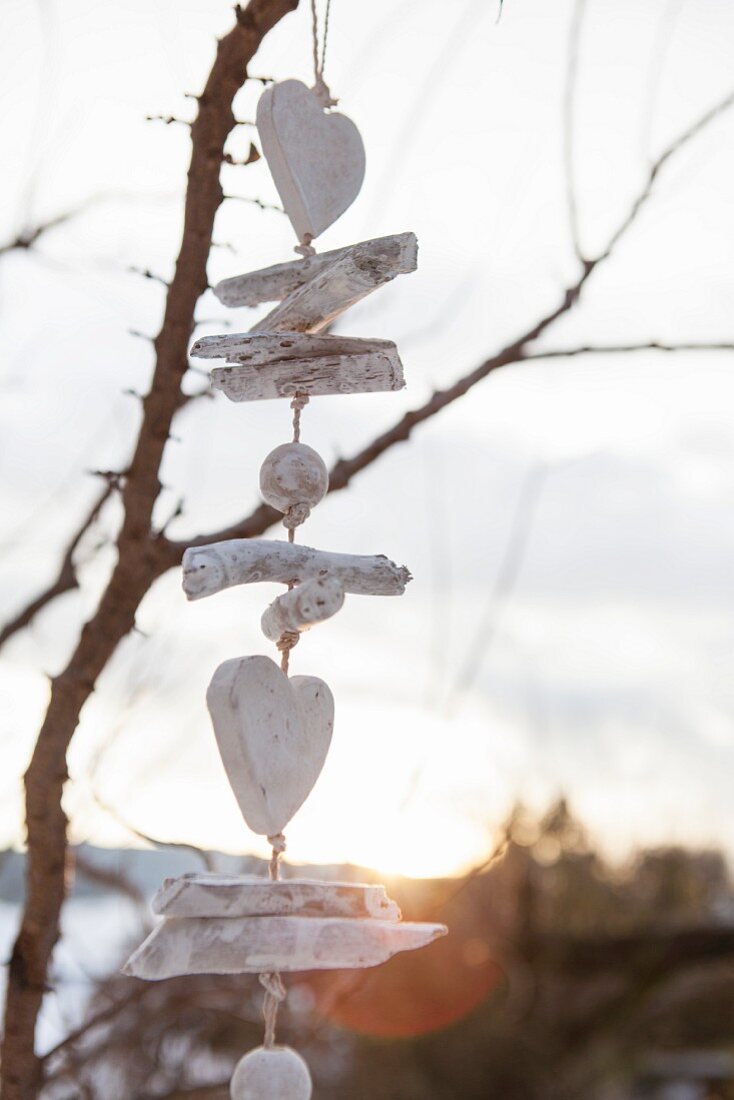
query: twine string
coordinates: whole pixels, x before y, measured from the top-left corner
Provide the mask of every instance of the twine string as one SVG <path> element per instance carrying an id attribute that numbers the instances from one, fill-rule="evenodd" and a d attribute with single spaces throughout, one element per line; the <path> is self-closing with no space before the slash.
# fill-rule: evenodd
<path id="1" fill-rule="evenodd" d="M 263 1004 L 263 1015 L 265 1022 L 264 1048 L 272 1049 L 275 1043 L 275 1033 L 279 1006 L 286 996 L 286 991 L 279 972 L 266 972 L 259 975 L 259 980 L 266 991 Z"/>

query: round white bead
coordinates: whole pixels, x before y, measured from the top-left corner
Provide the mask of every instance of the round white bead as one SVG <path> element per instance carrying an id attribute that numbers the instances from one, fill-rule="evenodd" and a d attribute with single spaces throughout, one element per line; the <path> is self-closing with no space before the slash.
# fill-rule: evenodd
<path id="1" fill-rule="evenodd" d="M 309 1070 L 304 1060 L 292 1048 L 276 1046 L 270 1049 L 262 1047 L 254 1049 L 242 1058 L 236 1067 L 231 1081 L 230 1092 L 232 1100 L 310 1100 L 312 1093 L 312 1085 Z"/>
<path id="2" fill-rule="evenodd" d="M 277 447 L 265 458 L 260 471 L 260 489 L 264 500 L 273 507 L 284 513 L 296 505 L 314 506 L 322 500 L 328 489 L 328 471 L 324 462 L 315 450 L 301 443 L 291 442 Z"/>

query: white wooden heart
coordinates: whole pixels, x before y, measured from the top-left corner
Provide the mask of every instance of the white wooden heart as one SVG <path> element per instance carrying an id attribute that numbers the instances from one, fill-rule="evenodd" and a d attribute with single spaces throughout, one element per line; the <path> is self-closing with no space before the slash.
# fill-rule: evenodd
<path id="1" fill-rule="evenodd" d="M 333 730 L 334 703 L 331 691 L 321 679 L 308 676 L 287 677 L 270 658 L 262 655 L 229 660 L 217 667 L 207 692 L 207 701 L 220 753 L 232 788 L 246 822 L 255 833 L 270 836 L 280 833 L 308 796 L 321 771 L 327 755 Z"/>
<path id="2" fill-rule="evenodd" d="M 259 100 L 256 120 L 263 151 L 284 207 L 301 243 L 306 243 L 317 237 L 347 209 L 359 194 L 365 173 L 365 150 L 356 125 L 344 115 L 324 111 L 315 91 L 296 79 L 270 85 Z"/>

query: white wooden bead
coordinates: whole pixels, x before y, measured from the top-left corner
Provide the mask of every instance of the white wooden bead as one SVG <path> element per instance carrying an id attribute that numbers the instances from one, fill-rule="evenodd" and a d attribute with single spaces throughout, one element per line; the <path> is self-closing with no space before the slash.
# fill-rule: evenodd
<path id="1" fill-rule="evenodd" d="M 319 503 L 327 493 L 329 480 L 327 467 L 319 454 L 310 447 L 299 442 L 292 442 L 278 446 L 266 456 L 260 470 L 260 488 L 264 501 L 285 514 L 293 505 L 305 505 L 310 508 Z"/>
<path id="2" fill-rule="evenodd" d="M 274 1047 L 270 1049 L 260 1047 L 250 1052 L 242 1058 L 236 1067 L 231 1081 L 230 1092 L 232 1100 L 310 1100 L 312 1093 L 312 1084 L 308 1066 L 298 1053 L 287 1047 Z"/>

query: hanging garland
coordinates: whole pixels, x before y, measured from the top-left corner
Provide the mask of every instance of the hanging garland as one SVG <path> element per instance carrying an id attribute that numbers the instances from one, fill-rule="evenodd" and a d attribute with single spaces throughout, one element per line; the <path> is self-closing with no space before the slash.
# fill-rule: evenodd
<path id="1" fill-rule="evenodd" d="M 319 454 L 301 441 L 301 415 L 312 396 L 400 390 L 404 385 L 402 365 L 394 342 L 323 334 L 350 307 L 388 281 L 416 269 L 418 244 L 412 232 L 376 239 L 317 255 L 312 242 L 352 204 L 361 189 L 365 168 L 364 146 L 354 122 L 330 109 L 336 104 L 323 77 L 331 3 L 327 3 L 320 49 L 316 0 L 312 0 L 314 87 L 293 79 L 271 85 L 262 95 L 257 108 L 257 126 L 264 155 L 297 238 L 301 259 L 223 281 L 213 291 L 224 305 L 234 307 L 280 303 L 247 333 L 206 337 L 194 342 L 191 355 L 226 361 L 211 371 L 212 387 L 238 403 L 274 398 L 289 399 L 293 415 L 291 440 L 276 447 L 261 464 L 260 489 L 264 500 L 282 514 L 288 540 L 237 539 L 189 549 L 183 559 L 183 590 L 192 601 L 236 585 L 275 581 L 288 587 L 261 616 L 262 633 L 277 646 L 280 662 L 261 655 L 232 658 L 216 668 L 206 696 L 219 753 L 244 819 L 254 833 L 266 836 L 272 851 L 267 878 L 193 873 L 165 881 L 153 900 L 153 911 L 164 919 L 127 962 L 124 972 L 149 981 L 200 973 L 257 973 L 264 988 L 264 1043 L 239 1061 L 231 1082 L 231 1100 L 309 1100 L 313 1091 L 308 1067 L 296 1051 L 276 1045 L 277 1014 L 286 992 L 281 975 L 288 972 L 377 966 L 398 952 L 422 947 L 447 931 L 442 924 L 405 922 L 382 886 L 280 878 L 280 860 L 286 848 L 285 828 L 310 793 L 325 763 L 332 737 L 335 701 L 326 682 L 312 675 L 289 676 L 290 655 L 305 630 L 334 616 L 344 604 L 345 594 L 401 595 L 411 576 L 385 557 L 331 553 L 296 543 L 296 532 L 328 491 L 328 470 Z"/>

